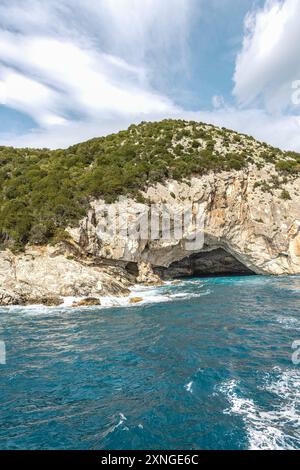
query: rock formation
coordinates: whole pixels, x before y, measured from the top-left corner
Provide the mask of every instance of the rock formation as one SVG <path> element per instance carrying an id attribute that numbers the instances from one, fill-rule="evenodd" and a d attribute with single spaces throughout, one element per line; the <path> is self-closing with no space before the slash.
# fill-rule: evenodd
<path id="1" fill-rule="evenodd" d="M 165 121 L 161 123 L 145 123 L 108 138 L 97 139 L 69 149 L 59 157 L 53 152 L 43 154 L 43 168 L 37 167 L 39 152 L 35 151 L 24 159 L 19 155 L 23 150 L 2 149 L 6 170 L 2 172 L 3 184 L 0 209 L 3 224 L 0 233 L 0 305 L 39 303 L 47 305 L 59 305 L 65 297 L 82 297 L 96 303 L 105 295 L 129 295 L 132 284 L 160 285 L 162 279 L 191 275 L 224 274 L 248 274 L 279 275 L 300 274 L 300 155 L 292 152 L 284 152 L 234 132 L 199 123 Z M 43 206 L 31 211 L 35 217 L 31 220 L 27 202 L 42 201 L 38 174 L 54 185 L 56 166 L 69 158 L 73 162 L 68 167 L 72 178 L 73 164 L 77 163 L 77 177 L 83 172 L 90 192 L 77 193 L 73 187 L 72 199 L 68 200 L 69 188 L 59 197 L 54 210 L 48 204 L 45 220 L 39 221 L 38 214 L 43 212 Z M 18 156 L 19 174 L 26 170 L 32 180 L 19 195 L 11 191 L 9 185 L 16 154 Z M 53 233 L 58 229 L 65 235 L 61 238 L 48 238 L 48 219 L 57 221 Z M 170 221 L 170 236 L 165 238 L 161 220 L 166 212 L 172 215 Z M 126 163 L 126 171 L 115 177 L 117 172 L 114 158 Z M 157 233 L 153 236 L 149 215 L 155 215 L 158 222 Z M 115 202 L 109 205 L 94 195 L 95 191 Z M 70 216 L 70 227 L 60 226 L 66 221 L 61 215 L 61 210 Z M 11 247 L 20 248 L 19 240 L 25 240 L 21 245 L 22 251 L 10 251 Z M 103 164 L 106 169 L 109 181 L 103 179 Z M 201 239 L 201 243 L 190 242 L 195 235 Z M 60 200 L 68 201 L 67 208 L 61 207 Z M 73 199 L 78 205 L 73 218 Z M 188 207 L 190 218 L 182 218 Z M 121 187 L 122 177 L 129 187 Z M 7 194 L 14 198 L 7 203 Z M 8 207 L 15 208 L 16 212 L 11 213 Z M 30 196 L 34 185 L 35 197 Z M 116 196 L 121 194 L 123 198 L 116 200 Z M 27 207 L 27 212 L 23 215 L 23 207 Z M 102 189 L 98 192 L 99 181 Z M 49 180 L 47 171 L 52 175 Z"/>
<path id="2" fill-rule="evenodd" d="M 295 179 L 286 185 L 292 199 L 282 199 L 280 190 L 269 194 L 254 185 L 258 178 L 268 178 L 273 166 L 262 169 L 253 166 L 246 171 L 234 171 L 195 177 L 188 182 L 169 181 L 166 185 L 159 184 L 149 188 L 144 195 L 147 199 L 147 204 L 138 204 L 133 199 L 122 202 L 131 210 L 131 228 L 139 225 L 141 213 L 147 211 L 150 204 L 184 207 L 190 204 L 204 204 L 205 212 L 204 235 L 204 246 L 198 251 L 187 250 L 186 245 L 188 233 L 184 233 L 182 240 L 158 240 L 134 239 L 116 234 L 113 238 L 108 234 L 101 235 L 99 231 L 104 205 L 104 201 L 94 201 L 88 214 L 80 223 L 78 228 L 68 229 L 73 241 L 63 250 L 53 247 L 27 248 L 25 253 L 15 255 L 8 251 L 0 252 L 0 301 L 1 305 L 36 303 L 57 305 L 62 297 L 75 296 L 98 298 L 103 295 L 125 295 L 129 293 L 128 289 L 135 281 L 151 285 L 160 283 L 160 277 L 175 277 L 180 275 L 229 273 L 254 273 L 271 275 L 300 274 L 300 179 Z M 136 276 L 131 275 L 126 268 L 130 264 L 136 267 Z"/>
<path id="3" fill-rule="evenodd" d="M 22 305 L 31 304 L 58 305 L 63 303 L 63 297 L 85 297 L 94 299 L 104 295 L 129 295 L 128 288 L 135 280 L 125 270 L 116 266 L 96 266 L 93 262 L 82 259 L 71 258 L 70 252 L 52 247 L 27 248 L 25 253 L 15 255 L 8 251 L 0 252 L 0 305 Z"/>
<path id="4" fill-rule="evenodd" d="M 195 177 L 186 182 L 171 181 L 148 188 L 144 195 L 147 199 L 147 204 L 138 204 L 131 199 L 123 202 L 132 214 L 130 222 L 131 230 L 135 225 L 137 230 L 140 223 L 141 214 L 146 213 L 150 204 L 172 208 L 176 205 L 181 208 L 200 205 L 204 206 L 204 246 L 199 250 L 186 249 L 190 226 L 183 234 L 182 239 L 159 240 L 137 239 L 116 235 L 111 237 L 98 231 L 105 205 L 101 201 L 95 201 L 89 213 L 77 229 L 69 229 L 70 234 L 75 242 L 87 253 L 93 256 L 123 263 L 135 263 L 139 272 L 138 282 L 156 283 L 158 279 L 153 270 L 157 273 L 183 260 L 195 259 L 195 255 L 201 253 L 194 271 L 201 275 L 201 258 L 204 275 L 211 267 L 212 273 L 223 272 L 251 272 L 271 275 L 300 274 L 300 179 L 298 178 L 286 183 L 286 189 L 290 196 L 289 200 L 282 198 L 282 189 L 275 190 L 271 193 L 263 191 L 256 183 L 262 179 L 268 179 L 274 170 L 271 164 L 260 169 L 253 165 L 246 171 L 234 171 Z M 225 253 L 222 260 L 221 252 Z"/>
<path id="5" fill-rule="evenodd" d="M 261 169 L 253 166 L 246 171 L 234 171 L 191 178 L 189 182 L 170 181 L 164 185 L 160 184 L 150 187 L 144 194 L 148 204 L 139 204 L 132 200 L 123 201 L 131 216 L 130 225 L 138 230 L 141 214 L 147 212 L 150 204 L 173 208 L 176 203 L 180 208 L 188 205 L 204 204 L 205 213 L 204 230 L 204 245 L 201 250 L 191 251 L 186 247 L 189 233 L 189 227 L 181 240 L 161 240 L 133 239 L 129 236 L 104 234 L 99 229 L 105 205 L 103 201 L 94 201 L 88 214 L 80 223 L 78 228 L 69 229 L 71 240 L 63 250 L 56 247 L 27 248 L 24 253 L 15 255 L 8 251 L 0 252 L 0 305 L 38 303 L 57 305 L 62 297 L 75 296 L 98 298 L 103 295 L 127 295 L 129 286 L 137 282 L 153 285 L 160 283 L 160 277 L 175 277 L 180 275 L 230 273 L 252 273 L 275 275 L 300 274 L 300 178 L 285 184 L 291 198 L 283 200 L 280 190 L 268 194 L 255 185 L 258 179 L 268 178 L 273 169 L 271 165 Z M 125 267 L 136 266 L 136 276 L 131 275 Z"/>

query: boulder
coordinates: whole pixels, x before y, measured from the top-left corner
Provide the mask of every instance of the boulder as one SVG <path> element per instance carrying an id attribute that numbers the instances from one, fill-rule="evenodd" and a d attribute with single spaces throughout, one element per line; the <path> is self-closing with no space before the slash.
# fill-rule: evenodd
<path id="1" fill-rule="evenodd" d="M 144 299 L 140 297 L 133 297 L 129 299 L 129 303 L 132 304 L 136 304 L 142 302 Z"/>
<path id="2" fill-rule="evenodd" d="M 72 307 L 80 307 L 93 306 L 97 306 L 101 305 L 101 303 L 100 299 L 94 298 L 86 298 L 72 304 Z"/>

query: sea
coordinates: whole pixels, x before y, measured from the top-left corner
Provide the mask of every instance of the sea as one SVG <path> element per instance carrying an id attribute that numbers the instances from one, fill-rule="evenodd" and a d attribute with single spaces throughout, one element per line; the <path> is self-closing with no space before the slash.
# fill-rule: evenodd
<path id="1" fill-rule="evenodd" d="M 71 308 L 68 302 L 62 307 L 18 307 L 0 308 L 0 341 L 2 348 L 0 367 L 0 449 L 44 449 L 145 450 L 300 449 L 300 277 L 237 276 L 231 277 L 188 278 L 156 288 L 136 287 L 131 294 L 144 299 L 138 304 L 129 304 L 128 299 L 104 298 L 100 307 Z"/>

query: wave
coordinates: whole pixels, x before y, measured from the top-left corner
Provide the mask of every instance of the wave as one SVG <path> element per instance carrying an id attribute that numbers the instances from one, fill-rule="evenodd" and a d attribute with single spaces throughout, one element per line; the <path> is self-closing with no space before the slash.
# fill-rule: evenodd
<path id="1" fill-rule="evenodd" d="M 93 307 L 77 307 L 81 309 L 84 308 L 92 309 L 130 307 L 132 308 L 142 306 L 149 304 L 171 302 L 177 300 L 182 300 L 186 299 L 197 298 L 211 294 L 211 290 L 205 286 L 202 282 L 196 281 L 183 281 L 175 285 L 171 282 L 167 282 L 162 286 L 154 287 L 135 285 L 130 290 L 130 295 L 126 297 L 110 296 L 104 296 L 100 297 L 101 306 Z M 65 297 L 63 307 L 71 307 L 73 303 L 81 300 L 84 298 Z M 193 290 L 196 283 L 199 288 L 198 292 L 189 292 L 189 286 L 193 286 Z M 134 298 L 142 299 L 136 303 L 131 303 Z"/>
<path id="2" fill-rule="evenodd" d="M 242 417 L 246 427 L 250 450 L 295 450 L 300 448 L 300 396 L 299 392 L 300 380 L 300 372 L 296 370 L 290 370 L 282 372 L 279 368 L 273 370 L 273 374 L 266 374 L 260 389 L 275 394 L 278 399 L 270 410 L 260 406 L 252 399 L 244 396 L 241 390 L 240 382 L 233 380 L 225 382 L 220 386 L 219 391 L 225 395 L 230 404 L 230 408 L 224 410 L 223 414 L 237 415 Z"/>
<path id="3" fill-rule="evenodd" d="M 118 423 L 114 428 L 114 430 L 118 428 L 124 424 L 127 420 L 126 416 L 122 413 L 119 414 L 120 418 L 120 419 Z M 127 426 L 126 425 L 124 430 L 128 430 Z"/>
<path id="4" fill-rule="evenodd" d="M 75 310 L 94 309 L 132 307 L 137 307 L 149 304 L 170 302 L 178 300 L 197 298 L 211 294 L 211 289 L 199 280 L 183 280 L 175 284 L 174 281 L 167 281 L 161 286 L 153 287 L 138 285 L 133 286 L 130 290 L 130 294 L 125 297 L 121 297 L 110 295 L 98 297 L 102 305 L 96 306 L 83 306 L 71 308 Z M 49 310 L 59 312 L 63 309 L 68 309 L 72 307 L 74 303 L 84 300 L 87 297 L 79 296 L 69 296 L 63 298 L 63 304 L 59 306 L 54 306 L 50 307 L 43 305 L 38 305 L 18 306 L 0 307 L 0 311 L 7 311 L 11 310 L 29 314 L 33 316 L 49 312 Z M 140 302 L 132 302 L 136 298 L 140 298 Z M 195 286 L 199 289 L 195 293 Z"/>
<path id="5" fill-rule="evenodd" d="M 193 381 L 190 382 L 183 387 L 185 388 L 187 392 L 192 393 L 193 393 L 193 388 L 192 390 L 193 385 Z"/>
<path id="6" fill-rule="evenodd" d="M 300 330 L 300 319 L 293 317 L 286 317 L 282 315 L 276 318 L 276 321 L 282 325 L 286 329 L 296 330 Z"/>

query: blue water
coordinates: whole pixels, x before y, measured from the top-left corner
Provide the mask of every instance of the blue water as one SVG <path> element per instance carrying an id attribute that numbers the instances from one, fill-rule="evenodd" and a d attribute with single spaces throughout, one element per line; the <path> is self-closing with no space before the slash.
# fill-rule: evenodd
<path id="1" fill-rule="evenodd" d="M 0 339 L 6 342 L 7 365 L 0 365 L 0 449 L 7 449 L 295 449 L 300 448 L 300 366 L 292 363 L 292 342 L 300 339 L 300 278 L 268 278 L 252 277 L 189 279 L 180 284 L 143 292 L 148 303 L 139 306 L 115 308 L 94 308 L 78 310 L 58 308 L 0 308 Z"/>

